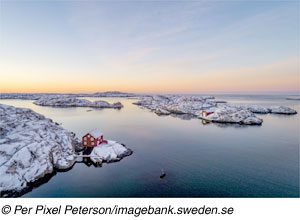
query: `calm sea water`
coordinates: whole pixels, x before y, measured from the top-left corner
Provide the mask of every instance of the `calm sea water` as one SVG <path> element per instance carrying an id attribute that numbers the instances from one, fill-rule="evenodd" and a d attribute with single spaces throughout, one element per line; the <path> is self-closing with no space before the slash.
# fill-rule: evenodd
<path id="1" fill-rule="evenodd" d="M 30 192 L 26 193 L 23 197 L 299 197 L 299 114 L 290 116 L 282 115 L 259 115 L 264 121 L 262 126 L 251 126 L 239 127 L 231 125 L 202 124 L 201 120 L 197 119 L 185 120 L 169 116 L 159 116 L 132 104 L 135 100 L 123 98 L 104 98 L 111 102 L 120 101 L 125 105 L 121 110 L 109 109 L 86 111 L 91 108 L 56 108 L 36 106 L 27 100 L 0 100 L 0 103 L 29 108 L 50 118 L 59 123 L 65 128 L 76 133 L 79 138 L 94 127 L 102 130 L 105 138 L 115 140 L 125 144 L 135 152 L 130 156 L 117 163 L 105 164 L 101 168 L 89 167 L 82 163 L 77 163 L 70 171 L 57 173 L 49 181 L 35 188 Z M 223 96 L 216 96 L 216 100 L 225 100 L 231 103 L 270 105 L 284 105 L 294 108 L 299 112 L 299 101 L 293 100 L 285 100 L 286 96 Z M 159 178 L 162 168 L 168 175 L 163 179 Z"/>

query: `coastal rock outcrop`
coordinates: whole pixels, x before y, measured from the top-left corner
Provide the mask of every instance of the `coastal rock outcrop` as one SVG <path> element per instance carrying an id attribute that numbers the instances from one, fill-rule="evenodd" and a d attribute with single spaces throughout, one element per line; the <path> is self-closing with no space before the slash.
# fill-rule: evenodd
<path id="1" fill-rule="evenodd" d="M 0 192 L 15 190 L 17 191 L 27 187 L 28 184 L 51 173 L 56 169 L 66 169 L 72 167 L 75 161 L 74 155 L 74 148 L 78 141 L 75 137 L 75 134 L 66 130 L 51 120 L 29 109 L 23 108 L 16 108 L 12 106 L 4 105 L 0 104 L 0 131 L 0 178 Z"/>
<path id="2" fill-rule="evenodd" d="M 266 107 L 258 105 L 229 105 L 227 106 L 232 106 L 241 109 L 245 109 L 250 111 L 254 113 L 263 114 L 271 113 L 278 114 L 286 114 L 288 115 L 293 114 L 297 114 L 297 112 L 289 107 L 285 106 L 276 106 Z"/>
<path id="3" fill-rule="evenodd" d="M 214 107 L 218 104 L 215 102 L 207 100 L 212 98 L 214 98 L 209 96 L 207 97 L 189 96 L 167 95 L 157 95 L 155 96 L 149 97 L 145 97 L 138 101 L 133 103 L 133 104 L 142 106 L 154 111 L 155 113 L 160 114 L 188 114 L 195 115 L 196 112 L 200 110 Z"/>
<path id="4" fill-rule="evenodd" d="M 0 99 L 14 99 L 31 100 L 35 100 L 39 99 L 44 95 L 40 93 L 0 93 Z"/>
<path id="5" fill-rule="evenodd" d="M 216 109 L 213 113 L 201 118 L 214 122 L 225 123 L 236 123 L 250 125 L 261 125 L 263 121 L 263 120 L 255 116 L 251 111 L 247 110 L 243 110 L 232 107 L 221 107 Z"/>
<path id="6" fill-rule="evenodd" d="M 85 107 L 104 108 L 121 108 L 124 106 L 119 102 L 118 102 L 111 104 L 105 101 L 99 100 L 92 102 L 88 100 L 84 99 L 80 99 L 72 97 L 58 95 L 60 96 L 51 96 L 43 97 L 35 101 L 34 104 L 42 106 L 46 106 L 63 107 Z"/>
<path id="7" fill-rule="evenodd" d="M 284 106 L 272 106 L 274 107 L 270 107 L 270 112 L 276 114 L 296 114 L 298 113 L 294 110 L 288 107 Z"/>
<path id="8" fill-rule="evenodd" d="M 247 110 L 253 113 L 264 114 L 270 113 L 270 109 L 266 107 L 258 105 L 229 105 L 227 106 L 232 106 L 236 108 L 241 109 Z"/>

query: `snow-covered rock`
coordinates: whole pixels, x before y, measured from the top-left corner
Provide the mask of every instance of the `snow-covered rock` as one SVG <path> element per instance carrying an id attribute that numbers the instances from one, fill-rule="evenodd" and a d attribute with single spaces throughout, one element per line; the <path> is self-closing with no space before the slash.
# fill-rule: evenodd
<path id="1" fill-rule="evenodd" d="M 133 104 L 142 106 L 147 108 L 159 114 L 164 113 L 162 114 L 167 114 L 171 113 L 176 114 L 190 114 L 194 115 L 195 112 L 202 109 L 207 109 L 213 107 L 217 105 L 215 102 L 206 100 L 205 98 L 198 96 L 189 96 L 167 95 L 157 95 L 155 96 L 149 97 L 145 97 L 138 101 L 133 103 Z"/>
<path id="2" fill-rule="evenodd" d="M 263 121 L 263 120 L 257 117 L 250 116 L 250 117 L 245 118 L 242 122 L 242 124 L 249 125 L 261 125 Z"/>
<path id="3" fill-rule="evenodd" d="M 74 133 L 69 132 L 51 120 L 29 109 L 23 108 L 16 108 L 12 106 L 4 105 L 0 104 L 0 163 L 0 192 L 11 191 L 19 191 L 27 187 L 28 183 L 33 182 L 53 172 L 55 168 L 60 169 L 65 169 L 69 168 L 74 164 L 75 160 L 73 155 L 75 146 L 78 142 Z"/>
<path id="4" fill-rule="evenodd" d="M 246 110 L 242 110 L 237 108 L 226 106 L 222 106 L 224 107 L 217 108 L 213 113 L 208 115 L 204 117 L 200 117 L 200 118 L 210 120 L 208 121 L 223 123 L 235 123 L 251 125 L 258 125 L 262 124 L 263 120 L 256 117 L 253 112 Z"/>
<path id="5" fill-rule="evenodd" d="M 15 99 L 32 100 L 36 100 L 42 97 L 44 95 L 40 93 L 0 93 L 0 99 Z"/>
<path id="6" fill-rule="evenodd" d="M 109 91 L 105 92 L 99 92 L 92 94 L 94 97 L 134 97 L 138 96 L 137 94 L 129 93 L 122 92 L 118 91 Z"/>
<path id="7" fill-rule="evenodd" d="M 254 113 L 265 114 L 269 113 L 280 114 L 288 114 L 286 115 L 292 114 L 296 114 L 298 113 L 294 110 L 288 107 L 284 106 L 278 106 L 266 107 L 258 105 L 237 105 L 227 104 L 224 106 L 229 106 L 241 109 L 248 110 Z M 221 105 L 219 106 L 223 106 L 225 105 Z"/>
<path id="8" fill-rule="evenodd" d="M 34 104 L 44 106 L 66 107 L 85 107 L 104 108 L 121 108 L 124 106 L 119 102 L 118 102 L 111 104 L 105 101 L 99 100 L 92 102 L 88 100 L 84 99 L 80 99 L 72 97 L 59 95 L 57 96 L 51 96 L 43 97 L 35 101 Z"/>
<path id="9" fill-rule="evenodd" d="M 155 113 L 158 115 L 167 115 L 172 114 L 170 112 L 164 109 L 158 108 L 159 109 L 155 109 Z"/>
<path id="10" fill-rule="evenodd" d="M 280 114 L 296 114 L 298 113 L 294 110 L 288 107 L 284 106 L 272 106 L 271 108 L 270 106 L 270 111 L 271 113 Z"/>
<path id="11" fill-rule="evenodd" d="M 298 113 L 294 110 L 288 107 L 284 106 L 277 106 L 267 107 L 256 105 L 237 105 L 235 106 L 242 109 L 246 109 L 254 113 L 267 114 L 267 113 L 282 114 L 287 114 L 287 115 L 291 114 L 295 114 Z"/>
<path id="12" fill-rule="evenodd" d="M 210 121 L 216 122 L 231 123 L 239 123 L 248 125 L 253 124 L 261 124 L 263 120 L 257 117 L 253 113 L 265 114 L 269 113 L 288 114 L 296 114 L 297 112 L 291 108 L 282 106 L 278 107 L 266 107 L 258 105 L 239 105 L 229 104 L 224 101 L 220 101 L 210 100 L 215 97 L 188 96 L 172 95 L 157 95 L 153 96 L 142 97 L 139 101 L 132 103 L 147 108 L 159 115 L 190 115 L 196 117 L 202 118 L 202 111 L 205 110 L 216 113 L 209 116 L 208 121 L 210 117 L 212 117 Z"/>
<path id="13" fill-rule="evenodd" d="M 114 141 L 108 140 L 108 142 L 107 144 L 103 143 L 96 147 L 94 147 L 94 148 L 90 155 L 91 159 L 101 160 L 103 162 L 112 162 L 121 160 L 123 157 L 128 156 L 132 154 L 132 151 L 128 148 L 121 144 Z"/>
<path id="14" fill-rule="evenodd" d="M 248 110 L 254 113 L 265 114 L 270 113 L 270 109 L 266 107 L 258 105 L 236 105 L 237 108 L 239 108 L 243 109 Z"/>

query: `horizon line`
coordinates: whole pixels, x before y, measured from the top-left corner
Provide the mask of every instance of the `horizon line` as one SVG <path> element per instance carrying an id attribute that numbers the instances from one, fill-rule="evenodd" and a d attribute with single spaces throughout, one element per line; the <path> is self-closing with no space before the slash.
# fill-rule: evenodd
<path id="1" fill-rule="evenodd" d="M 132 92 L 122 91 L 112 90 L 109 90 L 105 91 L 85 92 L 34 92 L 4 92 L 0 91 L 0 94 L 12 94 L 10 93 L 17 94 L 92 94 L 99 93 L 116 92 L 132 94 L 160 94 L 181 95 L 230 95 L 300 95 L 300 91 L 283 91 L 255 92 L 206 92 Z"/>

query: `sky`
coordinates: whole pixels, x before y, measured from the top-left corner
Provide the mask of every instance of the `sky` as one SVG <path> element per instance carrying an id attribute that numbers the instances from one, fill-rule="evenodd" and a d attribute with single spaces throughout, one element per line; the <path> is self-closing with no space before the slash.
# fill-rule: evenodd
<path id="1" fill-rule="evenodd" d="M 77 1 L 16 1 L 0 0 L 0 92 L 84 92 L 115 91 L 152 93 L 299 93 L 299 1 L 245 1 L 241 0 L 227 1 Z"/>

